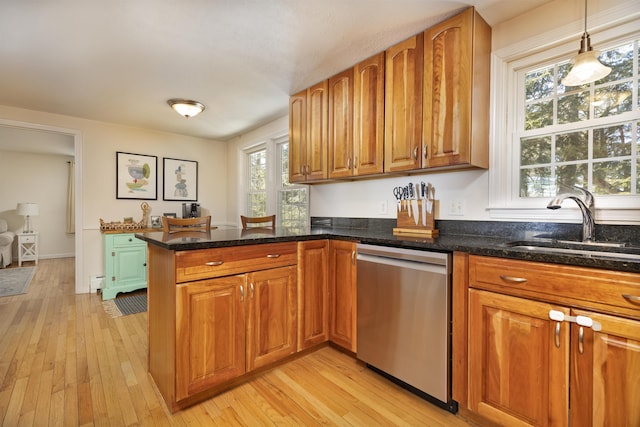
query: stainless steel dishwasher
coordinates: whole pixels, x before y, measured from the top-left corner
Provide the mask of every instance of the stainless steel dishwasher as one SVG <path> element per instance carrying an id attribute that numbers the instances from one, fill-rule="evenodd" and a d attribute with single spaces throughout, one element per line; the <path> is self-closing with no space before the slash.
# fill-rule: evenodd
<path id="1" fill-rule="evenodd" d="M 365 362 L 370 367 L 425 398 L 453 412 L 457 412 L 457 402 L 451 400 L 451 342 L 450 338 L 451 324 L 451 254 L 360 244 L 357 247 L 357 358 Z"/>

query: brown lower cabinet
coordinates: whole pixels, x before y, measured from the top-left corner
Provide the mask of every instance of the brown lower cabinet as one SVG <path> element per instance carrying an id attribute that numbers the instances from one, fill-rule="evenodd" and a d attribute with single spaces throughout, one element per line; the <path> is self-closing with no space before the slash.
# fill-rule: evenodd
<path id="1" fill-rule="evenodd" d="M 356 243 L 347 241 L 331 240 L 329 246 L 329 305 L 330 309 L 329 326 L 329 337 L 330 341 L 342 347 L 355 353 L 357 349 L 356 322 L 357 309 L 356 304 L 356 276 L 357 265 L 356 260 Z"/>
<path id="2" fill-rule="evenodd" d="M 296 352 L 332 340 L 348 350 L 355 351 L 355 244 L 351 242 L 330 242 L 326 239 L 304 242 L 289 242 L 175 252 L 149 244 L 149 278 L 148 301 L 149 339 L 149 370 L 170 411 L 177 411 L 213 395 L 238 382 L 249 372 L 271 365 Z M 327 291 L 330 281 L 332 288 L 331 294 Z"/>
<path id="3" fill-rule="evenodd" d="M 499 425 L 542 426 L 636 426 L 640 425 L 638 402 L 640 394 L 640 306 L 633 300 L 640 295 L 640 278 L 639 274 L 476 256 L 469 256 L 468 385 L 468 407 L 472 412 Z"/>

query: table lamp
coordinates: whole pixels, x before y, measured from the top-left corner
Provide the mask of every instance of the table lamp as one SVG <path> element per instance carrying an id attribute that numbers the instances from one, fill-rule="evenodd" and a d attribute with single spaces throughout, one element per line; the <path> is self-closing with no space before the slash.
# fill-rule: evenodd
<path id="1" fill-rule="evenodd" d="M 24 233 L 33 233 L 33 228 L 32 230 L 31 225 L 30 216 L 37 216 L 39 213 L 38 203 L 18 203 L 17 208 L 17 214 L 22 216 L 26 216 L 26 219 Z"/>

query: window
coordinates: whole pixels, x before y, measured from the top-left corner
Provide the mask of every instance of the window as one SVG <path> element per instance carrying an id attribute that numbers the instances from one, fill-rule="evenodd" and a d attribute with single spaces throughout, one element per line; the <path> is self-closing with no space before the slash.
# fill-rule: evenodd
<path id="1" fill-rule="evenodd" d="M 519 108 L 521 120 L 518 124 L 519 162 L 519 197 L 551 197 L 564 189 L 575 185 L 589 189 L 596 195 L 610 195 L 619 196 L 640 194 L 639 163 L 640 130 L 638 116 L 638 66 L 639 47 L 638 39 L 604 51 L 600 56 L 600 61 L 612 68 L 612 72 L 605 78 L 590 84 L 577 87 L 566 87 L 560 82 L 569 72 L 572 63 L 567 60 L 537 68 L 522 70 L 519 76 L 521 90 Z"/>
<path id="2" fill-rule="evenodd" d="M 309 193 L 308 186 L 289 183 L 288 176 L 288 137 L 273 139 L 245 150 L 247 178 L 245 216 L 265 216 L 276 212 L 277 227 L 298 228 L 307 227 L 309 220 Z"/>
<path id="3" fill-rule="evenodd" d="M 277 149 L 280 168 L 279 167 L 278 194 L 278 209 L 281 226 L 288 227 L 303 228 L 308 225 L 309 209 L 308 187 L 304 185 L 292 184 L 289 181 L 289 146 L 288 141 L 277 144 Z"/>
<path id="4" fill-rule="evenodd" d="M 266 148 L 261 149 L 248 153 L 248 181 L 247 204 L 247 216 L 267 216 L 267 186 L 266 175 L 267 171 L 266 164 Z"/>
<path id="5" fill-rule="evenodd" d="M 570 35 L 576 31 L 571 25 L 521 41 L 492 52 L 491 89 L 492 99 L 491 155 L 489 173 L 489 216 L 496 219 L 558 221 L 579 219 L 573 206 L 551 213 L 546 209 L 547 201 L 565 186 L 581 185 L 596 195 L 596 220 L 600 223 L 640 224 L 640 31 L 640 20 L 627 3 L 590 18 L 593 26 L 605 29 L 590 34 L 600 52 L 601 61 L 612 68 L 611 74 L 600 81 L 578 87 L 564 87 L 560 82 L 570 69 L 570 61 L 576 54 L 578 39 Z"/>

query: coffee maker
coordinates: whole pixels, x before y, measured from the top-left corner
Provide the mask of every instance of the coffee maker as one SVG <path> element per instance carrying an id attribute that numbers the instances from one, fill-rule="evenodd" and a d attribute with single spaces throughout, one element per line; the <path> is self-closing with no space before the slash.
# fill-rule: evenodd
<path id="1" fill-rule="evenodd" d="M 201 209 L 199 204 L 197 203 L 183 203 L 182 206 L 182 218 L 191 218 L 200 217 L 201 215 Z"/>

